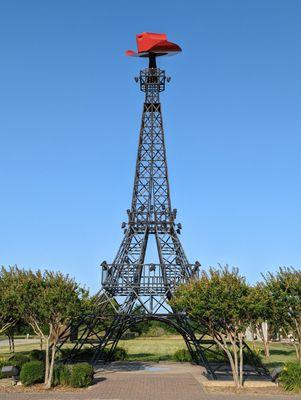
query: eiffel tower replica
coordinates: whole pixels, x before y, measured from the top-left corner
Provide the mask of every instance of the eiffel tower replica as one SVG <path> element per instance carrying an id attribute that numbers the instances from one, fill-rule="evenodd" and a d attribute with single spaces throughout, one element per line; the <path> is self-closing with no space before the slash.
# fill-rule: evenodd
<path id="1" fill-rule="evenodd" d="M 172 208 L 171 203 L 165 143 L 161 109 L 160 96 L 170 78 L 166 76 L 165 71 L 158 68 L 156 63 L 157 57 L 178 54 L 182 49 L 177 45 L 168 41 L 165 34 L 143 33 L 137 37 L 138 53 L 130 50 L 125 53 L 129 56 L 142 57 L 148 59 L 148 68 L 143 69 L 135 79 L 140 85 L 140 90 L 145 93 L 132 198 L 131 208 L 127 210 L 128 221 L 122 223 L 124 237 L 112 265 L 102 261 L 102 289 L 94 298 L 95 306 L 98 310 L 97 314 L 84 316 L 65 330 L 59 347 L 61 348 L 67 340 L 73 340 L 75 344 L 68 356 L 69 362 L 89 344 L 91 348 L 90 355 L 92 364 L 112 359 L 116 347 L 123 334 L 132 326 L 144 321 L 155 320 L 163 322 L 171 326 L 181 334 L 195 363 L 205 366 L 209 379 L 217 379 L 216 373 L 218 369 L 214 363 L 208 361 L 207 354 L 214 355 L 216 346 L 213 340 L 208 339 L 207 333 L 193 323 L 184 312 L 176 314 L 169 305 L 169 301 L 178 285 L 185 283 L 198 276 L 200 262 L 190 264 L 179 239 L 182 227 L 180 223 L 176 223 L 177 210 Z M 149 241 L 153 239 L 157 262 L 149 262 L 145 259 Z M 265 372 L 259 364 L 256 371 L 261 374 Z M 105 330 L 103 324 L 104 319 L 107 324 Z M 154 252 L 150 253 L 153 261 Z"/>

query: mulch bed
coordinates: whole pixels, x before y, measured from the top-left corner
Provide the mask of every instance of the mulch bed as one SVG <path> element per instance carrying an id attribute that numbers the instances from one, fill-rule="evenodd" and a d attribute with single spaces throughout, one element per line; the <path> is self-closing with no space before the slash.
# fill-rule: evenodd
<path id="1" fill-rule="evenodd" d="M 224 386 L 226 387 L 205 387 L 207 388 L 205 390 L 209 393 L 238 393 L 238 392 L 242 394 L 253 394 L 274 395 L 292 395 L 296 394 L 297 396 L 297 393 L 285 391 L 282 387 L 278 386 L 272 387 L 244 388 L 238 391 L 235 387 L 229 387 Z"/>
<path id="2" fill-rule="evenodd" d="M 22 385 L 14 385 L 16 386 L 11 385 L 11 380 L 9 379 L 1 379 L 0 382 L 0 394 L 1 392 L 10 393 L 34 393 L 38 392 L 42 393 L 53 392 L 81 392 L 87 389 L 88 388 L 74 388 L 60 385 L 46 390 L 44 384 L 37 384 L 30 386 L 26 387 Z"/>

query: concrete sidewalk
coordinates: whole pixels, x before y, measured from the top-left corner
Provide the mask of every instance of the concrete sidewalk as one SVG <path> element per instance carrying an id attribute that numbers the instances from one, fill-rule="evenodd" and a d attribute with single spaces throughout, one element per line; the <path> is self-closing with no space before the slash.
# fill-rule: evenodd
<path id="1" fill-rule="evenodd" d="M 40 339 L 34 338 L 31 338 L 27 339 L 16 339 L 14 340 L 15 344 L 15 346 L 19 345 L 36 344 L 40 344 Z M 7 347 L 7 348 L 9 347 L 9 343 L 8 339 L 1 339 L 0 342 L 0 348 Z"/>

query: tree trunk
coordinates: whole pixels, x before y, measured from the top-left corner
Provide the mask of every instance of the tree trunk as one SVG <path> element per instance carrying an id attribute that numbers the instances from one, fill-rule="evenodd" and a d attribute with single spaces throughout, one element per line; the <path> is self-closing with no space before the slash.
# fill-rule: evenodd
<path id="1" fill-rule="evenodd" d="M 232 353 L 231 355 L 231 351 L 227 348 L 225 349 L 224 349 L 228 357 L 229 361 L 231 367 L 232 375 L 236 388 L 239 389 L 239 379 L 237 366 L 234 359 Z"/>
<path id="2" fill-rule="evenodd" d="M 47 385 L 49 376 L 49 337 L 47 337 L 46 342 L 45 351 L 46 349 L 45 366 L 45 378 L 44 382 L 46 386 Z"/>
<path id="3" fill-rule="evenodd" d="M 54 366 L 56 350 L 56 344 L 54 341 L 52 344 L 51 357 L 51 359 L 48 372 L 48 378 L 46 384 L 46 388 L 49 389 L 50 389 L 52 385 L 52 381 Z"/>
<path id="4" fill-rule="evenodd" d="M 233 357 L 230 350 L 227 350 L 226 353 L 227 353 L 231 368 L 232 372 L 233 379 L 236 387 L 238 389 L 240 389 L 240 385 L 239 378 L 238 369 L 237 360 L 236 362 L 234 357 L 233 359 Z"/>
<path id="5" fill-rule="evenodd" d="M 235 372 L 237 383 L 236 385 L 237 389 L 240 389 L 239 371 L 239 367 L 237 349 L 237 333 L 235 329 L 234 332 L 228 332 L 228 338 L 230 341 L 232 345 L 233 354 L 234 358 L 234 362 Z"/>
<path id="6" fill-rule="evenodd" d="M 270 356 L 269 339 L 269 335 L 268 328 L 265 334 L 263 328 L 263 323 L 259 323 L 257 329 L 260 337 L 263 343 L 264 349 L 264 354 L 266 358 L 269 358 Z"/>
<path id="7" fill-rule="evenodd" d="M 264 349 L 264 353 L 266 358 L 269 358 L 270 356 L 270 352 L 269 339 L 263 339 Z"/>
<path id="8" fill-rule="evenodd" d="M 266 334 L 264 346 L 265 346 L 265 355 L 268 359 L 270 356 L 270 345 L 269 347 L 270 337 L 269 327 L 267 324 L 267 329 Z"/>
<path id="9" fill-rule="evenodd" d="M 238 390 L 240 387 L 238 369 L 237 363 L 235 363 L 235 359 L 234 359 L 228 344 L 223 335 L 224 334 L 218 334 L 218 335 L 221 340 L 221 342 L 215 335 L 215 340 L 218 345 L 222 348 L 222 350 L 226 352 L 231 368 L 233 380 L 235 384 L 235 386 Z M 231 343 L 233 344 L 232 340 L 230 338 Z"/>
<path id="10" fill-rule="evenodd" d="M 255 338 L 255 330 L 253 324 L 250 329 L 252 334 L 252 345 L 253 351 L 256 351 Z"/>
<path id="11" fill-rule="evenodd" d="M 296 354 L 296 357 L 300 365 L 301 365 L 301 315 L 300 318 L 294 319 L 293 324 L 290 326 L 293 332 L 293 337 L 291 341 L 293 346 L 294 346 Z M 286 336 L 287 338 L 288 336 L 288 331 L 283 328 L 282 328 Z"/>
<path id="12" fill-rule="evenodd" d="M 12 333 L 11 339 L 12 353 L 15 353 L 15 346 L 14 337 L 14 333 Z"/>
<path id="13" fill-rule="evenodd" d="M 7 333 L 8 340 L 9 346 L 9 351 L 11 354 L 12 349 L 11 338 L 9 333 Z"/>
<path id="14" fill-rule="evenodd" d="M 299 362 L 300 366 L 301 364 L 301 315 L 296 321 L 296 333 L 297 339 L 296 352 L 297 358 Z"/>
<path id="15" fill-rule="evenodd" d="M 243 335 L 241 331 L 238 335 L 239 337 L 239 344 L 240 362 L 239 375 L 239 379 L 240 387 L 243 387 L 243 361 L 244 363 L 243 356 Z"/>

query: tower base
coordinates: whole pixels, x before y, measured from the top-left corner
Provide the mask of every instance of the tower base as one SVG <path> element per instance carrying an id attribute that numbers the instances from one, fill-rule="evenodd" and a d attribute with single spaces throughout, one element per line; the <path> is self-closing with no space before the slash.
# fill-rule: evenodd
<path id="1" fill-rule="evenodd" d="M 184 313 L 174 313 L 172 312 L 164 314 L 139 313 L 131 308 L 128 313 L 122 312 L 118 313 L 118 309 L 116 300 L 103 290 L 98 297 L 98 304 L 100 312 L 96 314 L 85 315 L 70 324 L 61 335 L 61 339 L 58 345 L 58 349 L 62 352 L 62 358 L 64 363 L 73 363 L 79 361 L 86 361 L 94 365 L 103 363 L 107 363 L 114 360 L 114 353 L 119 341 L 128 329 L 140 323 L 153 320 L 161 322 L 172 327 L 181 335 L 184 340 L 193 362 L 204 367 L 206 371 L 206 377 L 211 380 L 215 380 L 229 372 L 229 362 L 226 354 L 219 348 L 217 344 L 207 333 L 205 328 L 198 325 Z M 255 375 L 270 378 L 270 373 L 260 360 L 252 351 L 246 343 L 244 343 L 244 357 L 245 361 L 244 370 L 245 376 L 250 376 Z M 64 345 L 71 342 L 74 347 L 66 349 Z"/>

